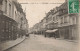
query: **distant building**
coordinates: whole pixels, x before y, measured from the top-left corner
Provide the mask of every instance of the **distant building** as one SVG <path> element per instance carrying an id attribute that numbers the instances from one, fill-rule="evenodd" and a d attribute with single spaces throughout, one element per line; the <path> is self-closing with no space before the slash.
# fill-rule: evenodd
<path id="1" fill-rule="evenodd" d="M 48 12 L 46 16 L 47 18 L 46 18 L 46 28 L 48 29 L 46 30 L 48 34 L 47 34 L 48 36 L 52 36 L 53 37 L 54 36 L 54 33 L 56 34 L 56 37 L 59 37 L 58 30 L 54 32 L 48 32 L 48 31 L 54 31 L 55 29 L 58 29 L 58 15 L 59 13 L 58 13 L 58 7 L 54 8 Z M 50 34 L 49 34 L 50 33 Z"/>
<path id="2" fill-rule="evenodd" d="M 47 16 L 46 21 L 46 28 L 49 29 L 53 29 L 51 30 L 58 28 L 57 24 L 58 26 L 58 13 L 59 15 L 58 11 L 58 7 L 57 7 L 51 10 L 50 11 L 49 13 L 48 11 L 46 18 Z"/>
<path id="3" fill-rule="evenodd" d="M 46 17 L 44 17 L 39 24 L 40 24 L 38 30 L 39 28 L 40 33 L 43 34 L 45 33 L 46 29 Z"/>

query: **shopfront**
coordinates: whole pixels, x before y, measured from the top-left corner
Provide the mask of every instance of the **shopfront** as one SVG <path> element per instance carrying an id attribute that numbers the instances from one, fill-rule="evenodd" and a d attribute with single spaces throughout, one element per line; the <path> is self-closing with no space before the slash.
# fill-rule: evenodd
<path id="1" fill-rule="evenodd" d="M 17 26 L 16 20 L 15 22 L 13 19 L 12 19 L 4 15 L 0 15 L 0 40 L 2 41 L 14 39 L 14 34 L 16 36 Z M 16 38 L 16 37 L 15 37 L 15 38 Z"/>

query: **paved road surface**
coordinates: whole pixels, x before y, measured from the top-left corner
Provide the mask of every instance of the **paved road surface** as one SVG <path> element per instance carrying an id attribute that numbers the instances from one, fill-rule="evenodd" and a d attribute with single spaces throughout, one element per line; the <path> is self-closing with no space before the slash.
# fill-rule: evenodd
<path id="1" fill-rule="evenodd" d="M 53 40 L 49 38 L 46 38 L 42 36 L 38 36 L 38 35 L 30 35 L 30 37 L 20 44 L 6 51 L 77 51 L 76 48 L 75 48 L 77 44 L 74 43 L 73 42 L 68 42 L 63 40 L 63 43 L 62 40 L 56 40 L 56 39 L 53 39 Z M 74 47 L 75 46 L 75 47 Z"/>

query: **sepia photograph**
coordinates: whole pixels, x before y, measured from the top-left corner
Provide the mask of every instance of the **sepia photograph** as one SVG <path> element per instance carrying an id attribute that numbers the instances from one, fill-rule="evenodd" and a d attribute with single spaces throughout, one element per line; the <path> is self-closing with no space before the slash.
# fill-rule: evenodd
<path id="1" fill-rule="evenodd" d="M 0 0 L 0 51 L 80 51 L 80 22 L 80 0 Z"/>

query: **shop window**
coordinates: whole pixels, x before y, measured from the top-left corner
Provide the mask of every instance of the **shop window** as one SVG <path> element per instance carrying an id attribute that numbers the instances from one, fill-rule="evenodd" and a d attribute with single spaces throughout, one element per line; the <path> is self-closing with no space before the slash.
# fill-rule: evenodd
<path id="1" fill-rule="evenodd" d="M 8 33 L 8 22 L 6 22 L 6 30 Z"/>
<path id="2" fill-rule="evenodd" d="M 9 21 L 9 33 L 11 30 L 10 31 L 11 28 L 11 23 Z"/>
<path id="3" fill-rule="evenodd" d="M 2 32 L 4 32 L 5 28 L 5 21 L 3 19 L 2 24 Z"/>

